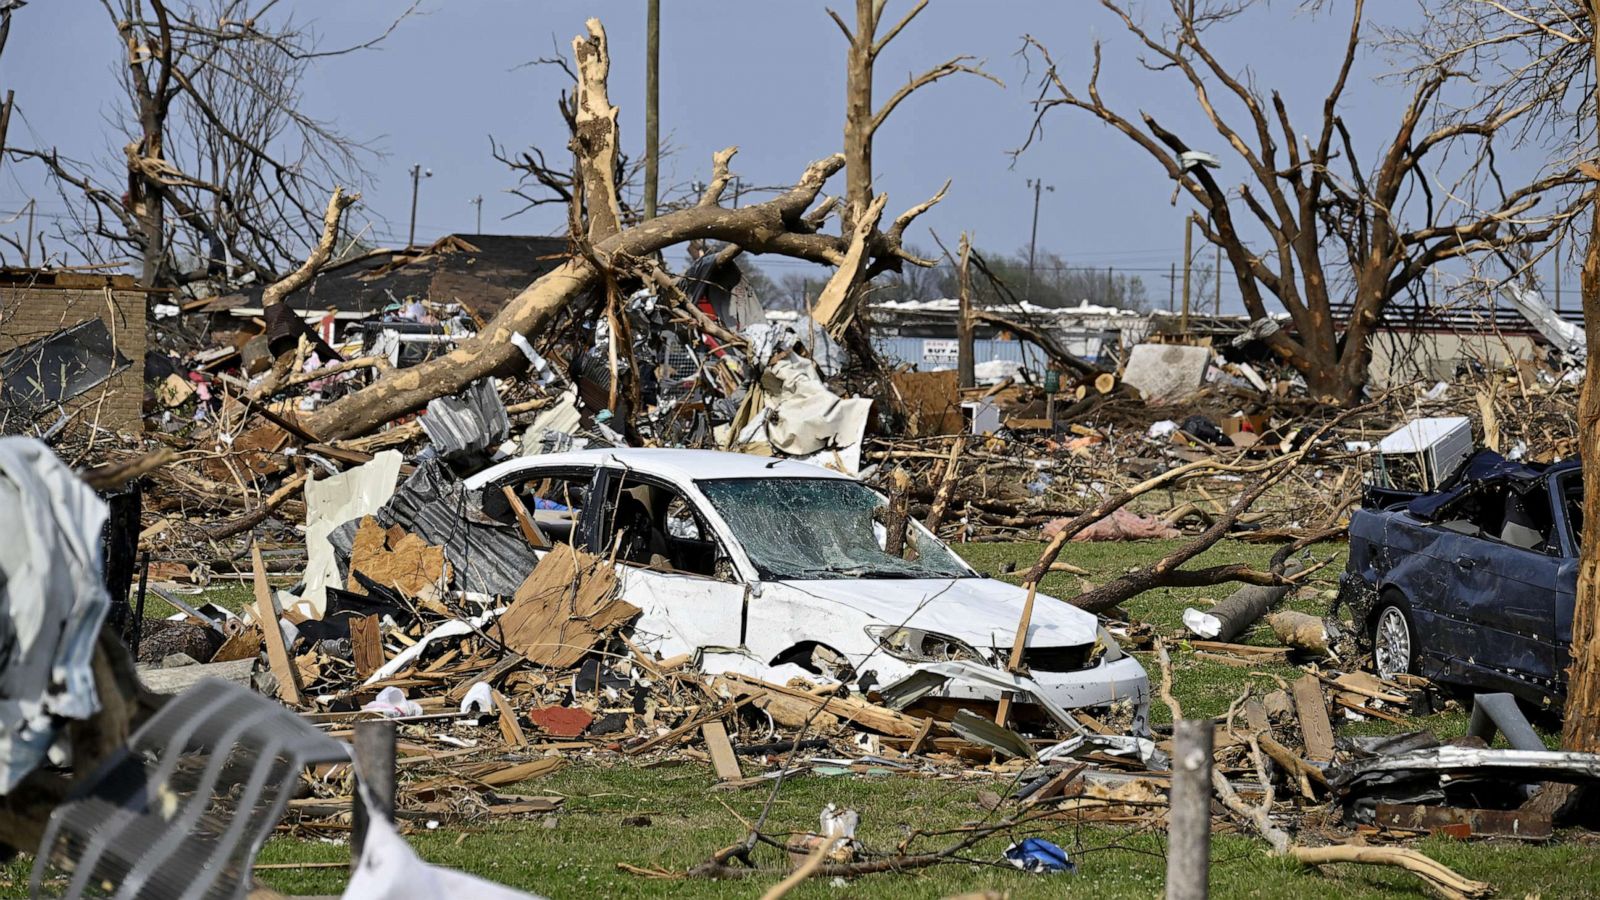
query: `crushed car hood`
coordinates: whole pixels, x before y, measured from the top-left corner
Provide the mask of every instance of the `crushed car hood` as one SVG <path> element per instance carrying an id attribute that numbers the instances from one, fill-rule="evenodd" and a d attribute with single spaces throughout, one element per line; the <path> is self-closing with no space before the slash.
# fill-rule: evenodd
<path id="1" fill-rule="evenodd" d="M 1026 590 L 994 579 L 972 577 L 923 579 L 850 579 L 767 582 L 767 587 L 794 591 L 820 601 L 835 603 L 868 615 L 882 624 L 901 625 L 958 638 L 978 649 L 1011 647 L 1026 597 Z M 1097 637 L 1098 618 L 1059 599 L 1038 593 L 1030 621 L 1027 647 L 1059 647 L 1092 643 Z"/>

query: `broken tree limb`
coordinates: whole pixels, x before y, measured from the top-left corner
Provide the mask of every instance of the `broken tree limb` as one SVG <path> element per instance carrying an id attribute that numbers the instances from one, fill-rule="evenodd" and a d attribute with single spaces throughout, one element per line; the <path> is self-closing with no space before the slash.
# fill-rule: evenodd
<path id="1" fill-rule="evenodd" d="M 936 534 L 948 509 L 951 497 L 958 481 L 959 461 L 966 444 L 966 435 L 958 435 L 953 442 L 948 459 L 925 524 L 929 532 Z"/>
<path id="2" fill-rule="evenodd" d="M 302 471 L 288 479 L 260 505 L 250 512 L 206 531 L 204 536 L 213 541 L 219 541 L 248 530 L 266 520 L 274 511 L 303 487 L 309 474 Z"/>
<path id="3" fill-rule="evenodd" d="M 322 233 L 316 245 L 301 266 L 283 278 L 269 285 L 262 291 L 262 308 L 273 307 L 290 294 L 306 286 L 331 256 L 339 234 L 339 225 L 343 212 L 361 198 L 360 193 L 345 194 L 342 188 L 335 187 L 324 215 Z"/>
<path id="4" fill-rule="evenodd" d="M 855 306 L 859 299 L 859 288 L 865 268 L 869 261 L 868 240 L 877 229 L 888 195 L 880 194 L 872 199 L 856 220 L 849 244 L 842 261 L 820 293 L 811 316 L 837 339 L 854 316 Z"/>
<path id="5" fill-rule="evenodd" d="M 1476 898 L 1493 896 L 1494 890 L 1490 884 L 1465 878 L 1451 869 L 1419 852 L 1407 848 L 1338 845 L 1323 847 L 1294 846 L 1288 849 L 1288 856 L 1304 865 L 1315 866 L 1339 863 L 1354 863 L 1397 866 L 1422 878 L 1432 888 L 1447 898 Z"/>
<path id="6" fill-rule="evenodd" d="M 884 522 L 886 532 L 884 549 L 886 554 L 898 558 L 903 558 L 905 554 L 910 499 L 911 477 L 901 468 L 896 468 L 890 475 L 890 496 Z"/>
<path id="7" fill-rule="evenodd" d="M 1231 642 L 1262 617 L 1290 591 L 1292 586 L 1286 584 L 1270 586 L 1248 585 L 1240 588 L 1209 610 L 1198 614 L 1197 619 L 1198 629 L 1192 629 L 1200 637 L 1221 642 Z M 1301 570 L 1298 560 L 1289 560 L 1284 574 L 1289 577 Z M 1186 613 L 1185 622 L 1191 617 Z"/>
<path id="8" fill-rule="evenodd" d="M 1291 610 L 1285 610 L 1269 616 L 1268 622 L 1279 642 L 1289 647 L 1321 657 L 1330 655 L 1330 635 L 1326 623 L 1319 617 Z"/>

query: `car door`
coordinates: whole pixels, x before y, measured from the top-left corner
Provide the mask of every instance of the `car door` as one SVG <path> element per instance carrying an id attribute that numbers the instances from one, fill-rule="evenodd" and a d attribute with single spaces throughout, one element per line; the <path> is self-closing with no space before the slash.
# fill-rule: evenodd
<path id="1" fill-rule="evenodd" d="M 1506 485 L 1499 495 L 1503 510 L 1499 530 L 1472 537 L 1461 536 L 1457 563 L 1461 574 L 1450 604 L 1464 632 L 1457 651 L 1463 664 L 1476 671 L 1479 680 L 1491 685 L 1505 678 L 1542 685 L 1551 684 L 1556 677 L 1555 624 L 1559 574 L 1562 560 L 1559 534 L 1555 529 L 1547 485 L 1543 482 L 1528 486 Z"/>
<path id="2" fill-rule="evenodd" d="M 1553 607 L 1553 652 L 1556 683 L 1551 692 L 1557 697 L 1565 697 L 1567 672 L 1571 663 L 1570 648 L 1575 607 L 1578 572 L 1578 559 L 1581 549 L 1582 504 L 1583 500 L 1581 471 L 1573 469 L 1550 479 L 1552 504 L 1557 513 L 1555 518 L 1561 533 L 1561 555 L 1555 575 L 1556 590 Z"/>
<path id="3" fill-rule="evenodd" d="M 700 651 L 737 651 L 744 644 L 748 587 L 729 566 L 720 566 L 718 560 L 725 557 L 703 511 L 686 491 L 668 481 L 606 467 L 598 484 L 594 533 L 596 540 L 590 551 L 616 558 L 620 597 L 642 610 L 635 627 L 636 642 L 665 656 Z M 634 531 L 648 527 L 652 533 L 642 542 Z M 639 547 L 661 552 L 641 553 Z"/>

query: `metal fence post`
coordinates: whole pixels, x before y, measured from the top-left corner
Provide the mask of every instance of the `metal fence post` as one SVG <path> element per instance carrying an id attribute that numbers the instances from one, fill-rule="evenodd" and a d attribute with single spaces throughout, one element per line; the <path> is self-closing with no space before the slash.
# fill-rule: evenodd
<path id="1" fill-rule="evenodd" d="M 1213 746 L 1213 723 L 1209 720 L 1186 720 L 1174 722 L 1172 774 L 1168 823 L 1168 852 L 1165 895 L 1168 900 L 1205 900 L 1208 895 L 1209 867 L 1209 847 L 1211 827 L 1211 773 Z"/>
<path id="2" fill-rule="evenodd" d="M 363 787 L 375 804 L 373 812 L 392 824 L 394 819 L 396 739 L 394 722 L 382 719 L 356 722 L 354 730 L 353 745 L 357 776 L 352 797 L 351 870 L 358 866 L 364 846 L 371 815 L 362 797 Z"/>

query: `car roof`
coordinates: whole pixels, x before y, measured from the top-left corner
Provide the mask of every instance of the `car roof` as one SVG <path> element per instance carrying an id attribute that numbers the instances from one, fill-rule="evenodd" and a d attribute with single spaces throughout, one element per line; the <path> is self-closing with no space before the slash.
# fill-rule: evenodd
<path id="1" fill-rule="evenodd" d="M 468 489 L 475 489 L 502 476 L 530 467 L 559 467 L 564 465 L 611 466 L 680 482 L 711 479 L 774 478 L 804 478 L 851 479 L 848 475 L 797 460 L 718 451 L 664 448 L 607 448 L 528 456 L 504 462 L 471 476 L 466 482 Z"/>

